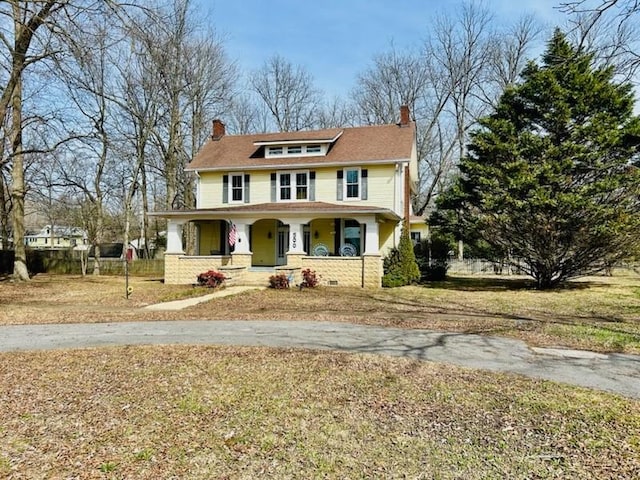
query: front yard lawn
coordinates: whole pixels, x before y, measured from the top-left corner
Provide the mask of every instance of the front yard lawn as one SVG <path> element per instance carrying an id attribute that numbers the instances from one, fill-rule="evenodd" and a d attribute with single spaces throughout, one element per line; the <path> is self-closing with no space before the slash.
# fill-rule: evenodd
<path id="1" fill-rule="evenodd" d="M 132 278 L 133 294 L 129 300 L 125 299 L 124 280 L 118 277 L 38 276 L 28 284 L 18 285 L 5 281 L 0 282 L 0 324 L 199 319 L 261 319 L 333 321 L 509 336 L 523 339 L 533 346 L 559 346 L 608 352 L 640 353 L 640 275 L 624 272 L 613 277 L 591 277 L 572 282 L 565 288 L 553 291 L 538 291 L 527 289 L 527 280 L 515 277 L 452 277 L 449 281 L 430 285 L 374 290 L 330 288 L 251 291 L 240 295 L 217 299 L 201 304 L 179 312 L 153 312 L 142 310 L 141 306 L 212 292 L 201 287 L 165 285 L 158 279 Z"/>
<path id="2" fill-rule="evenodd" d="M 251 348 L 153 346 L 0 354 L 0 478 L 127 478 L 146 479 L 169 478 L 199 479 L 220 478 L 413 478 L 466 479 L 503 478 L 640 479 L 640 402 L 614 395 L 506 374 L 498 374 L 403 359 L 334 353 Z"/>

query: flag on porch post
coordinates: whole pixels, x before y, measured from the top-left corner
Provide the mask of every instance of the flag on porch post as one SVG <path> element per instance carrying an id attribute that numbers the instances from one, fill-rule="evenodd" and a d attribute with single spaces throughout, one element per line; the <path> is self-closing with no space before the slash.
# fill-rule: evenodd
<path id="1" fill-rule="evenodd" d="M 235 246 L 237 238 L 237 232 L 236 225 L 232 223 L 231 223 L 228 236 L 228 241 L 230 246 Z"/>

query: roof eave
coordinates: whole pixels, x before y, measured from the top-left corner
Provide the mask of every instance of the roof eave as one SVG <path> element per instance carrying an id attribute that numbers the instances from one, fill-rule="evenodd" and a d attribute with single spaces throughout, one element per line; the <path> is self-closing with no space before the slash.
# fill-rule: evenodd
<path id="1" fill-rule="evenodd" d="M 149 215 L 169 219 L 173 219 L 177 220 L 182 219 L 186 221 L 197 220 L 228 219 L 229 217 L 238 218 L 251 218 L 260 217 L 264 218 L 287 217 L 293 218 L 303 216 L 307 217 L 311 215 L 315 218 L 332 218 L 337 216 L 342 217 L 346 215 L 354 216 L 371 215 L 378 215 L 390 221 L 400 221 L 401 217 L 391 210 L 384 208 L 373 208 L 365 210 L 324 209 L 320 210 L 311 208 L 308 210 L 297 210 L 293 211 L 285 208 L 281 210 L 237 210 L 233 208 L 226 209 L 217 209 L 211 210 L 205 209 L 201 209 L 185 211 L 168 211 L 150 212 Z"/>
<path id="2" fill-rule="evenodd" d="M 260 164 L 240 166 L 235 167 L 230 165 L 226 166 L 190 168 L 185 166 L 185 171 L 204 172 L 231 171 L 262 170 L 285 169 L 299 169 L 312 168 L 349 166 L 372 165 L 395 164 L 401 164 L 408 163 L 412 160 L 409 158 L 400 158 L 396 159 L 372 160 L 360 160 L 333 162 L 299 163 L 283 164 L 272 164 L 260 165 Z"/>

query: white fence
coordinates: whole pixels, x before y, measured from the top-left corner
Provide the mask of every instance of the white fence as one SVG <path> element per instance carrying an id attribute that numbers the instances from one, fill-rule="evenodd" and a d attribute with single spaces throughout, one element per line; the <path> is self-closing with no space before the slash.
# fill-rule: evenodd
<path id="1" fill-rule="evenodd" d="M 521 275 L 524 273 L 515 265 L 509 265 L 505 262 L 493 261 L 482 259 L 463 259 L 465 260 L 450 259 L 449 264 L 448 273 L 453 274 L 469 274 L 488 275 L 492 274 L 501 275 Z M 636 262 L 621 262 L 607 269 L 603 267 L 603 273 L 610 275 L 612 270 L 624 270 L 629 272 L 633 272 L 640 275 L 640 263 Z"/>
<path id="2" fill-rule="evenodd" d="M 466 259 L 462 260 L 454 259 L 450 259 L 449 264 L 448 273 L 469 274 L 477 274 L 486 275 L 490 274 L 503 275 L 518 275 L 522 273 L 517 266 L 510 266 L 503 262 L 504 263 L 480 259 Z"/>

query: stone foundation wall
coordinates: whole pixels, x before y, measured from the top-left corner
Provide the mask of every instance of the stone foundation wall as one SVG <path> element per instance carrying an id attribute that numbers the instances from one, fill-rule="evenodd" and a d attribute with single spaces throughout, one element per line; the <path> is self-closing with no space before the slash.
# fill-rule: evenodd
<path id="1" fill-rule="evenodd" d="M 230 257 L 226 256 L 185 256 L 181 254 L 165 254 L 165 269 L 164 280 L 166 284 L 195 284 L 198 275 L 209 270 L 219 270 L 224 266 L 230 264 Z"/>
<path id="2" fill-rule="evenodd" d="M 362 287 L 362 259 L 359 257 L 310 257 L 305 260 L 303 267 L 304 269 L 309 268 L 315 271 L 320 277 L 320 281 L 321 285 L 335 286 L 358 287 Z"/>
<path id="3" fill-rule="evenodd" d="M 381 281 L 383 274 L 383 261 L 381 255 L 369 255 L 365 254 L 362 259 L 363 261 L 363 282 L 362 286 L 365 288 L 381 288 Z"/>
<path id="4" fill-rule="evenodd" d="M 258 285 L 267 286 L 269 282 L 269 277 L 277 272 L 293 272 L 296 285 L 301 281 L 300 270 L 309 269 L 314 270 L 320 278 L 320 285 L 327 286 L 377 288 L 381 288 L 382 266 L 382 257 L 378 255 L 366 255 L 362 257 L 314 257 L 295 255 L 290 259 L 292 264 L 274 268 L 273 272 L 257 271 L 250 271 L 250 263 L 251 255 L 239 255 L 235 254 L 231 257 L 221 256 L 194 257 L 174 254 L 165 254 L 165 284 L 195 284 L 197 275 L 211 269 L 222 271 L 229 279 L 230 284 Z"/>

